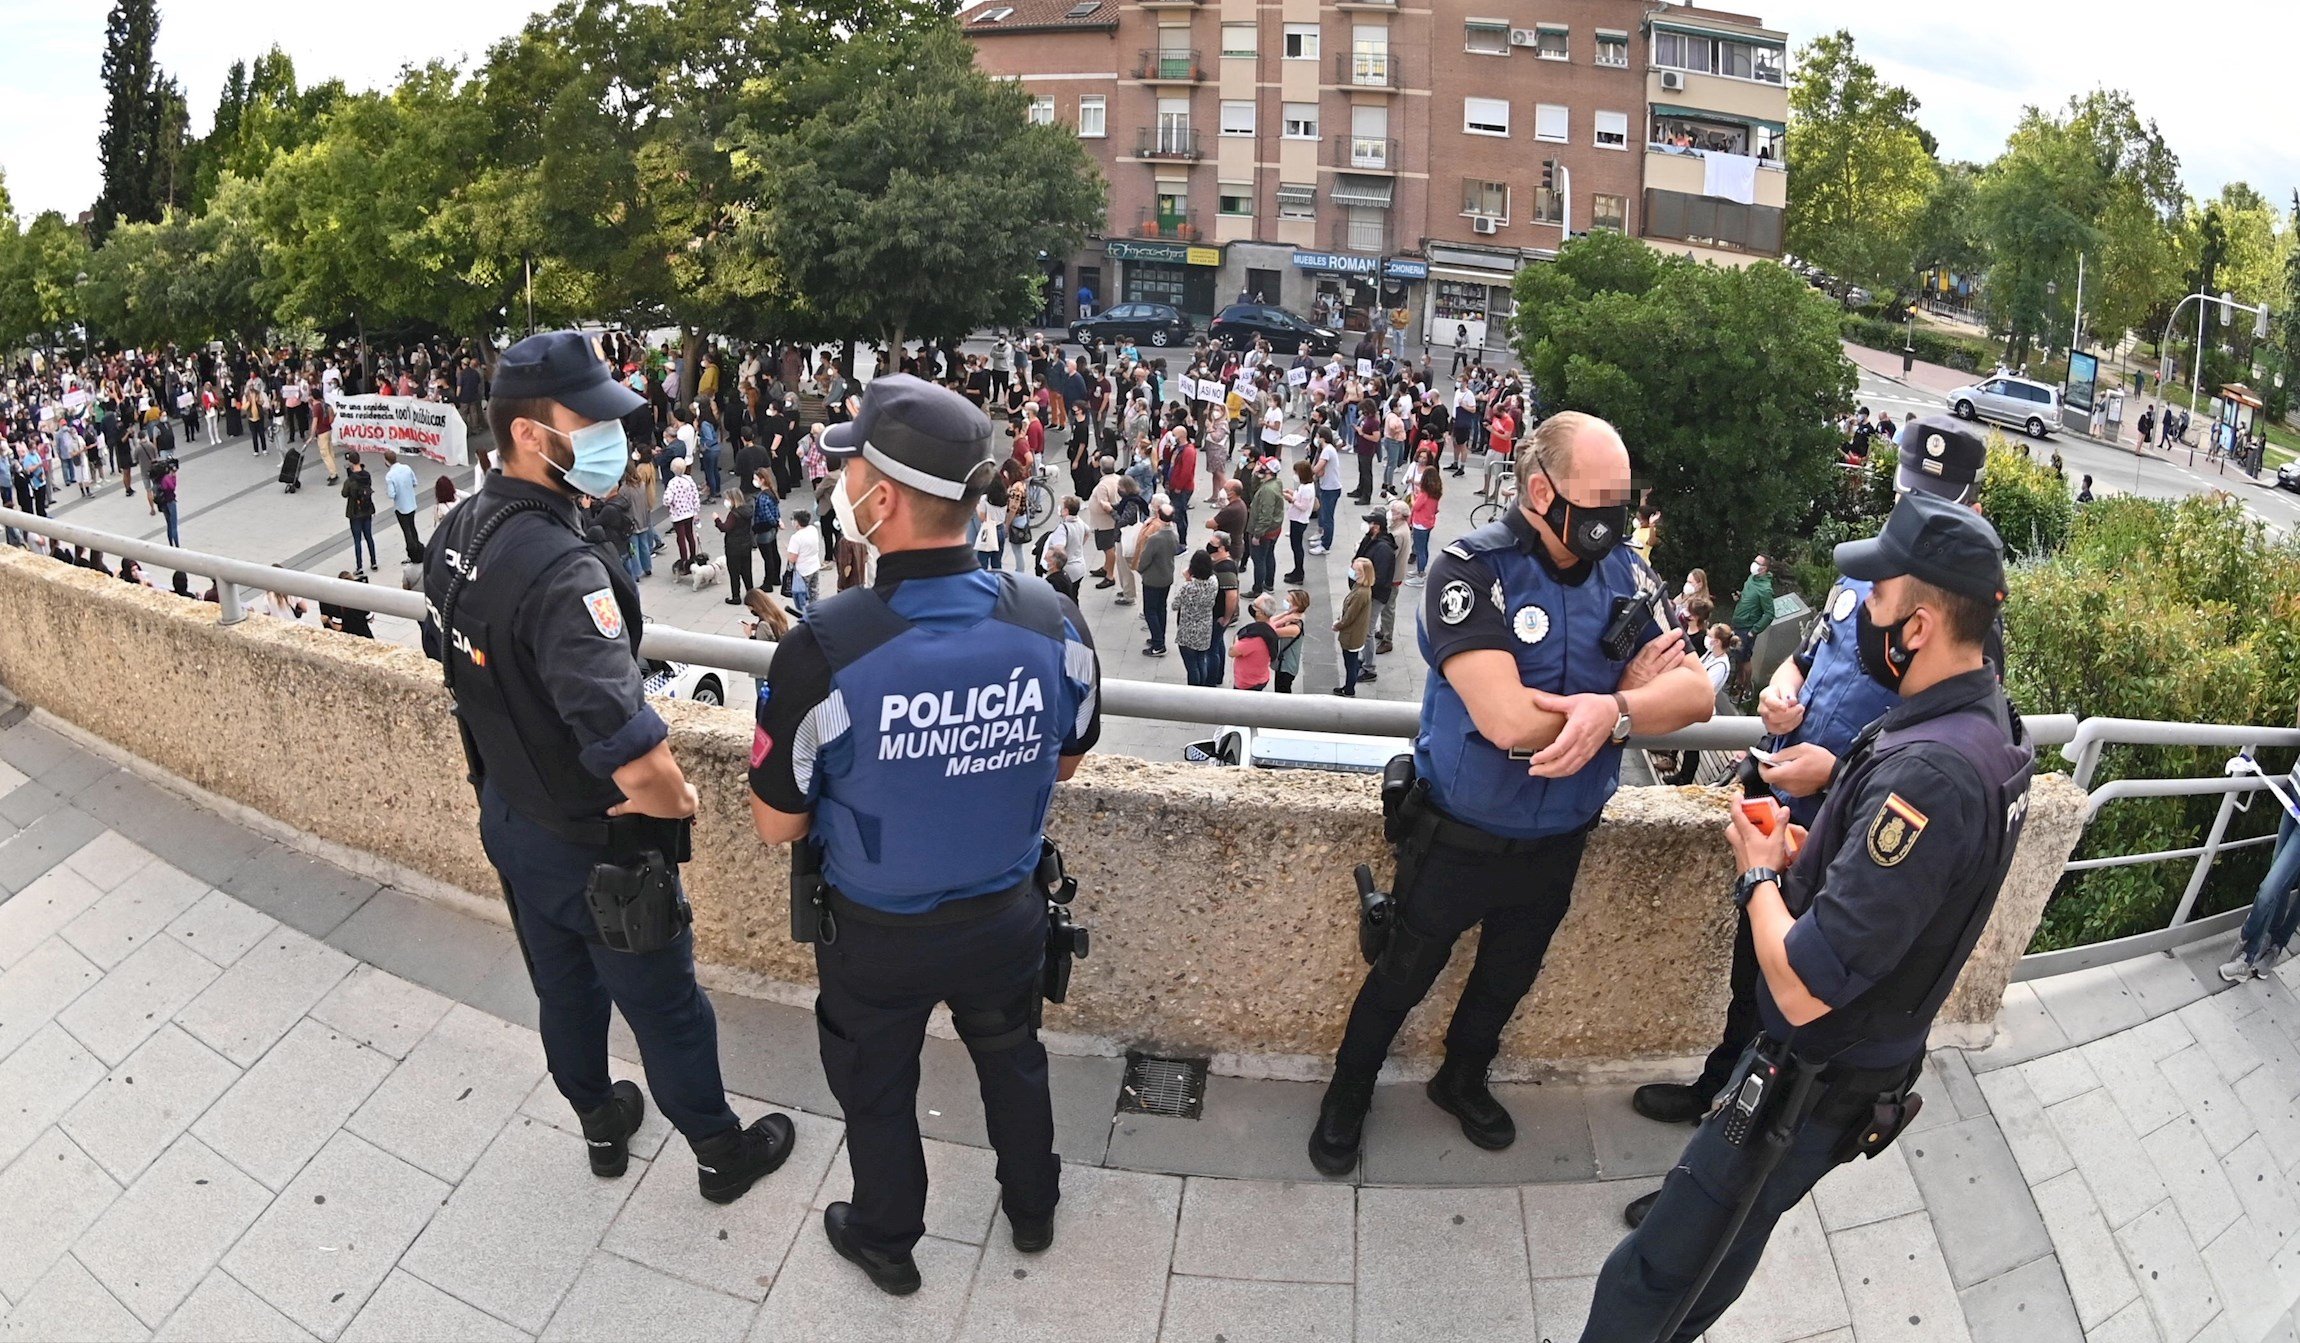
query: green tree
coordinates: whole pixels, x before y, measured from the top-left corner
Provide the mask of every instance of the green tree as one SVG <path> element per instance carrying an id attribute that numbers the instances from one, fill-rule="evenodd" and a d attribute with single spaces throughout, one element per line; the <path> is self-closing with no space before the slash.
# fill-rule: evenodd
<path id="1" fill-rule="evenodd" d="M 252 63 L 236 60 L 227 72 L 208 134 L 192 149 L 193 181 L 184 198 L 194 212 L 204 207 L 226 174 L 259 181 L 271 166 L 273 154 L 294 150 L 316 139 L 326 114 L 346 95 L 341 81 L 327 81 L 306 90 L 299 87 L 292 58 L 275 45 Z"/>
<path id="2" fill-rule="evenodd" d="M 1915 116 L 1919 101 L 1906 89 L 1883 81 L 1873 66 L 1856 56 L 1852 34 L 1843 30 L 1815 39 L 1800 52 L 1788 102 L 1786 249 L 1838 277 L 1841 281 L 1897 290 L 1908 282 L 1918 261 L 1919 227 L 1941 174 Z"/>
<path id="3" fill-rule="evenodd" d="M 1911 227 L 1914 268 L 1920 272 L 1942 269 L 1958 275 L 1974 276 L 1986 267 L 1987 250 L 1979 232 L 1976 198 L 1980 167 L 1967 162 L 1942 163 L 1924 205 Z"/>
<path id="4" fill-rule="evenodd" d="M 796 319 L 843 331 L 877 331 L 893 346 L 910 336 L 957 337 L 990 322 L 1020 319 L 1035 304 L 1038 256 L 1066 254 L 1106 217 L 1106 193 L 1099 173 L 1068 127 L 1030 124 L 1022 87 L 983 75 L 954 23 L 943 21 L 921 29 L 857 36 L 788 91 L 797 124 L 787 133 L 739 138 L 735 163 L 765 205 L 750 217 L 755 255 L 772 264 L 780 307 Z"/>
<path id="5" fill-rule="evenodd" d="M 107 111 L 98 146 L 103 186 L 94 207 L 94 231 L 99 241 L 119 220 L 150 221 L 159 218 L 160 198 L 157 190 L 159 146 L 164 98 L 163 81 L 153 53 L 159 24 L 156 0 L 117 0 L 108 16 L 102 78 L 107 94 Z"/>
<path id="6" fill-rule="evenodd" d="M 1838 439 L 1830 421 L 1852 409 L 1856 377 L 1840 346 L 1838 307 L 1777 263 L 1731 269 L 1658 255 L 1633 238 L 1601 230 L 1567 243 L 1553 265 L 1524 268 L 1517 277 L 1513 343 L 1552 408 L 1587 411 L 1611 422 L 1630 446 L 1636 471 L 1668 518 L 1656 560 L 1666 573 L 1701 565 L 1713 573 L 1735 573 L 1755 552 L 1777 553 L 1805 535 L 1817 501 L 1836 497 Z"/>
<path id="7" fill-rule="evenodd" d="M 0 348 L 57 344 L 67 339 L 78 314 L 78 282 L 89 261 L 89 246 L 84 232 L 57 212 L 49 210 L 36 217 L 0 256 Z"/>

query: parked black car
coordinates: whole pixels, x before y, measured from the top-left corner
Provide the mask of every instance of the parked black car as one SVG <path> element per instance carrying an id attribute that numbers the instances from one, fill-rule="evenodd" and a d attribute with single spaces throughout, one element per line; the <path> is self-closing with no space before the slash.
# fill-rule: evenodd
<path id="1" fill-rule="evenodd" d="M 1131 340 L 1139 344 L 1163 347 L 1186 344 L 1194 331 L 1189 318 L 1174 306 L 1162 303 L 1136 302 L 1119 304 L 1089 317 L 1073 321 L 1068 328 L 1072 341 L 1089 346 L 1109 342 Z"/>
<path id="2" fill-rule="evenodd" d="M 2276 485 L 2281 489 L 2300 492 L 2300 463 L 2285 463 L 2278 467 L 2276 473 Z"/>
<path id="3" fill-rule="evenodd" d="M 1291 355 L 1296 353 L 1329 354 L 1339 349 L 1340 333 L 1312 323 L 1283 308 L 1265 304 L 1237 303 L 1224 308 L 1209 325 L 1209 334 L 1230 349 L 1248 348 L 1256 336 L 1267 337 L 1274 353 Z"/>

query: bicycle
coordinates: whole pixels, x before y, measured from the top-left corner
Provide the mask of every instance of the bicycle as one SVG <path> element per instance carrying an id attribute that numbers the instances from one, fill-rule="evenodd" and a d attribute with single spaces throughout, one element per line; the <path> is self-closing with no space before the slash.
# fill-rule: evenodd
<path id="1" fill-rule="evenodd" d="M 1056 477 L 1056 469 L 1049 461 L 1042 459 L 1034 470 L 1025 492 L 1023 517 L 1033 535 L 1041 533 L 1055 512 L 1057 496 L 1051 483 Z"/>
<path id="2" fill-rule="evenodd" d="M 1514 475 L 1501 475 L 1489 490 L 1480 492 L 1491 494 L 1489 498 L 1472 509 L 1469 520 L 1473 528 L 1485 526 L 1501 519 L 1516 504 L 1517 486 Z"/>

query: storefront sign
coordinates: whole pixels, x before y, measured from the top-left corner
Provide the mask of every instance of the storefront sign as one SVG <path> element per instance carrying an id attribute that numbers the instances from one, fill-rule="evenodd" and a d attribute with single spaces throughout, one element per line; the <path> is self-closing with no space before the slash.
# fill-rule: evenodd
<path id="1" fill-rule="evenodd" d="M 458 467 L 467 463 L 466 427 L 453 404 L 410 397 L 369 395 L 335 397 L 334 445 L 340 450 L 418 452 L 436 462 Z"/>
<path id="2" fill-rule="evenodd" d="M 1323 271 L 1362 275 L 1371 275 L 1377 270 L 1377 258 L 1356 255 L 1296 250 L 1293 255 L 1293 262 L 1298 268 L 1309 271 Z"/>
<path id="3" fill-rule="evenodd" d="M 1105 254 L 1112 259 L 1142 262 L 1153 262 L 1213 268 L 1221 265 L 1221 251 L 1219 247 L 1197 246 L 1176 242 L 1142 241 L 1112 239 L 1105 242 Z"/>
<path id="4" fill-rule="evenodd" d="M 1391 258 L 1386 262 L 1385 273 L 1388 278 L 1400 280 L 1422 280 L 1428 277 L 1428 265 L 1425 261 L 1399 258 Z"/>

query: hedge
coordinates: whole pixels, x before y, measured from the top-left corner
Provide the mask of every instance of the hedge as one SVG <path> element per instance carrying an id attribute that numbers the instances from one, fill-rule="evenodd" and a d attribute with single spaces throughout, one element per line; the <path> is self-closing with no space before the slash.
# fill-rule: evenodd
<path id="1" fill-rule="evenodd" d="M 1991 347 L 1981 341 L 1945 335 L 1919 327 L 1913 334 L 1914 356 L 1920 360 L 1976 373 L 1993 365 L 1996 355 Z M 1912 334 L 1906 324 L 1861 317 L 1855 314 L 1846 314 L 1841 323 L 1844 338 L 1855 344 L 1890 353 L 1899 353 L 1912 345 Z"/>

